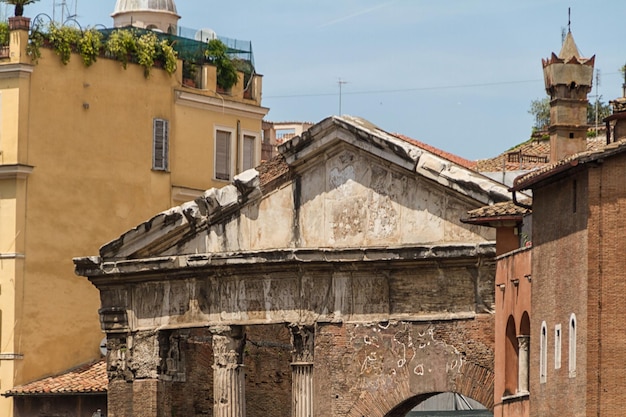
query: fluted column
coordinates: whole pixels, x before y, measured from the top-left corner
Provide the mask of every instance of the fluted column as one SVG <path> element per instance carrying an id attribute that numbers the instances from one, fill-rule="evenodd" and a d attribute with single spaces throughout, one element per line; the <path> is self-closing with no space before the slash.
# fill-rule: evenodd
<path id="1" fill-rule="evenodd" d="M 517 336 L 518 342 L 518 392 L 523 393 L 529 392 L 529 348 L 530 336 L 526 335 Z"/>
<path id="2" fill-rule="evenodd" d="M 293 347 L 292 356 L 292 417 L 313 417 L 313 364 L 314 342 L 314 330 L 313 326 L 294 325 L 290 326 Z"/>
<path id="3" fill-rule="evenodd" d="M 243 362 L 243 353 L 245 342 L 245 336 L 243 330 L 240 326 L 222 326 L 211 328 L 214 357 L 214 417 L 245 417 L 245 386 Z"/>

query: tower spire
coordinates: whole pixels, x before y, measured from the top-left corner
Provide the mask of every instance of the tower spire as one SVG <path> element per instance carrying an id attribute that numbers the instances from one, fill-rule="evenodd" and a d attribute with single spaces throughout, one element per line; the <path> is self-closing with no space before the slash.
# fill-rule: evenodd
<path id="1" fill-rule="evenodd" d="M 571 33 L 571 9 L 572 8 L 568 7 L 568 33 Z"/>

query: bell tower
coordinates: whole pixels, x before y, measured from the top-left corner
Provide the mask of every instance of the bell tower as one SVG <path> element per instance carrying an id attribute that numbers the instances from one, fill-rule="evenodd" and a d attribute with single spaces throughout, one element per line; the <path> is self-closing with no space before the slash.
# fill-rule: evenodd
<path id="1" fill-rule="evenodd" d="M 595 55 L 590 58 L 582 58 L 574 41 L 571 31 L 568 31 L 558 56 L 553 53 L 550 58 L 542 60 L 546 92 L 550 97 L 550 124 L 549 128 L 550 140 L 550 162 L 555 162 L 573 154 L 586 151 L 587 120 L 587 107 L 588 103 L 587 94 L 591 91 L 594 67 Z"/>

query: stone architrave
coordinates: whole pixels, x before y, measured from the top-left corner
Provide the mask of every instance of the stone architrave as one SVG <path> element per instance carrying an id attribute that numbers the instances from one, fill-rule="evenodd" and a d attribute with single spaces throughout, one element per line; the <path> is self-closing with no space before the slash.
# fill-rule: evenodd
<path id="1" fill-rule="evenodd" d="M 518 393 L 529 393 L 529 352 L 530 336 L 526 335 L 521 335 L 517 337 L 518 341 L 519 354 L 518 359 Z"/>
<path id="2" fill-rule="evenodd" d="M 313 413 L 313 369 L 314 347 L 314 330 L 313 326 L 296 325 L 290 325 L 291 336 L 293 349 L 292 354 L 292 417 L 312 417 Z"/>
<path id="3" fill-rule="evenodd" d="M 245 396 L 245 386 L 243 362 L 243 354 L 245 343 L 245 335 L 242 326 L 217 326 L 211 328 L 214 357 L 214 417 L 246 417 Z"/>

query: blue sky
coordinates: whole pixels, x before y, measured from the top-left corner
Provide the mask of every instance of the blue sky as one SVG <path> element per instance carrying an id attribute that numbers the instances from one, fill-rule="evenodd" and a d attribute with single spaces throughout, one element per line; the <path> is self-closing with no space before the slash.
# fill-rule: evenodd
<path id="1" fill-rule="evenodd" d="M 541 60 L 560 50 L 562 30 L 568 28 L 567 8 L 572 8 L 571 30 L 583 56 L 595 55 L 601 78 L 598 92 L 604 102 L 621 95 L 622 77 L 618 70 L 626 61 L 626 24 L 626 1 L 622 0 L 331 0 L 242 0 L 235 2 L 204 0 L 177 0 L 181 26 L 192 28 L 211 28 L 222 36 L 252 41 L 257 71 L 264 75 L 263 105 L 271 109 L 267 119 L 274 121 L 317 121 L 339 112 L 339 79 L 347 81 L 342 86 L 342 113 L 367 118 L 386 131 L 401 133 L 469 159 L 488 158 L 528 139 L 533 121 L 528 111 L 531 101 L 545 96 Z M 66 0 L 73 12 L 75 6 L 82 26 L 101 24 L 111 27 L 115 0 Z M 25 15 L 33 17 L 40 11 L 52 15 L 53 0 L 42 0 L 25 8 Z"/>

